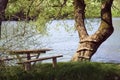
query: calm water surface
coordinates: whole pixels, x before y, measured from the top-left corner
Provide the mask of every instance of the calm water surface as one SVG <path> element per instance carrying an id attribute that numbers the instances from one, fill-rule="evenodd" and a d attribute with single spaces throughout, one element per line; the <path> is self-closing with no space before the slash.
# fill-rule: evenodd
<path id="1" fill-rule="evenodd" d="M 58 60 L 63 61 L 70 61 L 70 60 L 75 52 L 77 48 L 79 40 L 79 38 L 76 30 L 74 29 L 72 29 L 74 25 L 74 21 L 72 20 L 67 20 L 63 21 L 54 21 L 50 24 L 48 26 L 48 32 L 49 36 L 45 38 L 45 36 L 43 42 L 48 44 L 47 47 L 50 48 L 54 49 L 54 51 L 48 52 L 52 54 L 51 55 L 59 54 L 63 54 L 65 56 L 62 58 Z M 113 21 L 114 29 L 115 29 L 113 34 L 103 43 L 92 58 L 92 61 L 99 62 L 109 62 L 120 63 L 120 41 L 119 43 L 120 39 L 120 18 L 114 18 Z M 98 28 L 98 27 L 100 24 L 100 19 L 87 19 L 85 22 L 87 23 L 86 27 L 87 27 L 88 32 L 90 35 L 94 33 Z M 64 28 L 65 27 L 67 28 Z"/>

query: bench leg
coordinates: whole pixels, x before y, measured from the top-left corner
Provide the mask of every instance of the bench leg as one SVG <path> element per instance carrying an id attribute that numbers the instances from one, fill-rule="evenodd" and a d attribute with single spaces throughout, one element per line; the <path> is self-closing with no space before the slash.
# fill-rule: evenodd
<path id="1" fill-rule="evenodd" d="M 55 68 L 57 64 L 57 60 L 56 57 L 51 59 L 53 60 L 53 68 Z"/>
<path id="2" fill-rule="evenodd" d="M 5 62 L 2 60 L 0 60 L 0 68 L 3 66 L 5 66 Z"/>
<path id="3" fill-rule="evenodd" d="M 31 70 L 31 64 L 29 63 L 24 63 L 24 69 L 27 71 Z"/>

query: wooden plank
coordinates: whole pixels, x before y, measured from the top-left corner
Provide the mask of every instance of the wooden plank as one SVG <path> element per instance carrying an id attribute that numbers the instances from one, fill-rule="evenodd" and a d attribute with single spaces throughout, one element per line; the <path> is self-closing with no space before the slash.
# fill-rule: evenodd
<path id="1" fill-rule="evenodd" d="M 20 50 L 8 51 L 10 52 L 8 53 L 15 54 L 13 53 L 20 54 L 33 53 L 45 53 L 47 51 L 51 51 L 53 49 L 40 49 L 36 50 Z"/>
<path id="2" fill-rule="evenodd" d="M 19 59 L 15 57 L 13 58 L 6 58 L 0 60 L 7 61 L 17 59 Z M 19 58 L 28 58 L 26 56 L 22 56 Z M 32 57 L 36 57 L 38 55 L 31 55 L 33 56 L 29 56 Z"/>
<path id="3" fill-rule="evenodd" d="M 57 58 L 59 57 L 63 57 L 63 55 L 57 55 L 59 56 L 54 56 L 41 58 L 32 60 L 28 60 L 23 62 L 19 62 L 18 64 L 23 64 L 24 65 L 24 69 L 27 71 L 29 71 L 31 68 L 31 66 L 27 64 L 31 64 L 31 62 L 42 61 L 40 60 L 52 59 L 53 61 L 52 60 L 53 64 L 54 69 L 55 68 L 57 64 Z"/>
<path id="4" fill-rule="evenodd" d="M 21 64 L 26 63 L 39 61 L 44 60 L 50 59 L 54 58 L 63 57 L 63 55 L 59 55 L 57 56 L 45 57 L 37 59 L 32 60 L 28 60 L 23 62 L 16 63 L 18 64 Z"/>

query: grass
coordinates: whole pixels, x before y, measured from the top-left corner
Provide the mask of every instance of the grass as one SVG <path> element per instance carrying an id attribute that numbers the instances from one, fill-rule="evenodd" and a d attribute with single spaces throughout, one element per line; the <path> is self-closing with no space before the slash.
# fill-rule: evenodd
<path id="1" fill-rule="evenodd" d="M 57 67 L 56 68 L 52 68 L 52 64 L 48 63 L 41 64 L 37 64 L 31 71 L 24 71 L 24 69 L 23 69 L 18 66 L 13 66 L 5 68 L 4 66 L 5 69 L 1 69 L 0 74 L 0 80 L 120 80 L 120 66 L 119 66 L 115 64 L 107 64 L 103 63 L 87 62 L 61 62 L 63 63 L 58 63 Z"/>

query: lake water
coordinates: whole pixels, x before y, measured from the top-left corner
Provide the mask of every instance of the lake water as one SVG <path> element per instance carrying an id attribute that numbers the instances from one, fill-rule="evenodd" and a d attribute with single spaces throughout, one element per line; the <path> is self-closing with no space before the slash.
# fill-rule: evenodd
<path id="1" fill-rule="evenodd" d="M 48 30 L 49 37 L 46 37 L 45 39 L 47 43 L 48 41 L 48 47 L 53 49 L 55 50 L 50 53 L 53 54 L 62 54 L 65 56 L 59 60 L 62 61 L 70 61 L 70 60 L 75 52 L 77 48 L 79 40 L 79 38 L 76 30 L 74 29 L 72 29 L 74 25 L 75 22 L 72 20 L 67 20 L 63 21 L 59 20 L 61 21 L 54 21 L 49 25 L 48 26 L 49 29 Z M 119 43 L 120 39 L 120 18 L 114 18 L 113 21 L 114 29 L 115 29 L 113 34 L 103 43 L 92 58 L 92 61 L 101 62 L 109 62 L 120 63 L 120 41 Z M 88 32 L 90 35 L 94 33 L 98 28 L 100 24 L 100 19 L 87 19 L 85 22 L 87 23 L 86 26 L 88 30 Z M 64 28 L 65 27 L 67 28 Z"/>
<path id="2" fill-rule="evenodd" d="M 56 21 L 52 21 L 52 22 L 47 24 L 47 31 L 48 35 L 46 36 L 42 36 L 42 37 L 38 34 L 34 35 L 39 38 L 37 39 L 36 44 L 43 43 L 41 44 L 45 47 L 41 47 L 44 48 L 52 48 L 53 50 L 49 52 L 46 53 L 46 55 L 40 55 L 43 56 L 48 56 L 52 55 L 63 54 L 63 58 L 59 58 L 58 61 L 62 61 L 67 62 L 65 61 L 70 61 L 78 46 L 79 38 L 77 32 L 74 28 L 74 22 L 75 24 L 74 20 L 58 20 Z M 92 61 L 99 62 L 107 62 L 120 63 L 120 35 L 119 37 L 120 31 L 120 18 L 114 18 L 113 20 L 114 30 L 115 28 L 114 32 L 100 47 L 92 58 Z M 94 33 L 98 28 L 100 24 L 100 19 L 88 19 L 84 22 L 86 22 L 86 25 L 88 32 L 90 35 Z M 33 43 L 34 47 L 31 47 L 28 49 L 32 48 L 31 49 L 35 48 L 40 48 L 37 44 L 37 47 Z M 27 45 L 31 43 L 31 42 L 30 38 L 29 40 L 25 40 L 29 42 L 30 43 L 26 44 Z M 32 34 L 31 32 L 30 34 Z M 19 45 L 18 47 L 20 47 Z"/>

